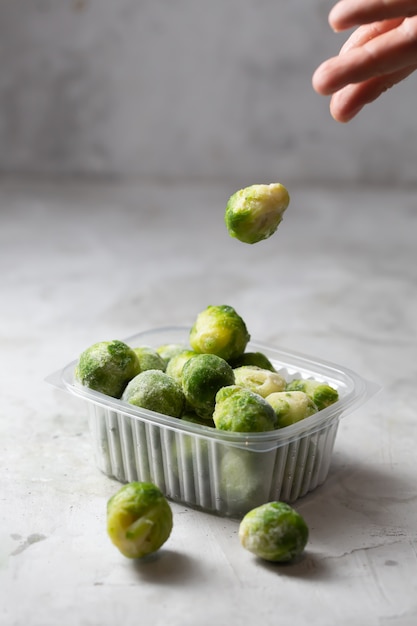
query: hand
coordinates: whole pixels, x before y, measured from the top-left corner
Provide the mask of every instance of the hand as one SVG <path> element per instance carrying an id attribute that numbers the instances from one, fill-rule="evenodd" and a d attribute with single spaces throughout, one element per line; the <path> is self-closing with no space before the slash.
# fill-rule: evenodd
<path id="1" fill-rule="evenodd" d="M 377 99 L 381 94 L 407 77 L 417 69 L 417 0 L 341 0 L 333 8 L 329 15 L 329 23 L 333 30 L 338 32 L 357 26 L 340 51 L 339 55 L 329 59 L 319 66 L 312 77 L 313 87 L 320 95 L 331 95 L 330 111 L 335 120 L 341 122 L 348 122 L 367 104 Z"/>

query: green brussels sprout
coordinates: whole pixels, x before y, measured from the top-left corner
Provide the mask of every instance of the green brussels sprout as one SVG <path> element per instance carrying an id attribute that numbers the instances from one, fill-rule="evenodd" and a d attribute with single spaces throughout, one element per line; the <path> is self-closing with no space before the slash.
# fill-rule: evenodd
<path id="1" fill-rule="evenodd" d="M 192 350 L 184 350 L 173 356 L 168 362 L 166 369 L 166 373 L 173 378 L 180 384 L 182 383 L 182 374 L 183 368 L 185 364 L 189 359 L 194 357 L 198 355 L 198 353 Z"/>
<path id="2" fill-rule="evenodd" d="M 281 502 L 268 502 L 253 509 L 244 516 L 240 523 L 238 535 L 242 546 L 246 549 L 264 560 L 278 562 L 287 562 L 292 560 L 303 552 L 308 540 L 309 530 L 304 518 L 288 504 Z"/>
<path id="3" fill-rule="evenodd" d="M 128 345 L 121 341 L 117 340 L 111 341 L 103 341 L 94 344 L 81 353 L 75 369 L 75 378 L 83 385 L 94 390 L 115 398 L 120 398 L 128 382 L 141 371 L 138 359 L 134 351 Z"/>
<path id="4" fill-rule="evenodd" d="M 169 344 L 164 344 L 157 347 L 156 351 L 161 357 L 164 361 L 166 366 L 168 364 L 169 360 L 177 354 L 184 351 L 189 349 L 189 346 L 182 344 L 173 343 Z"/>
<path id="5" fill-rule="evenodd" d="M 290 197 L 287 190 L 280 182 L 270 184 L 256 184 L 242 189 L 234 193 L 227 202 L 225 214 L 225 221 L 228 232 L 232 237 L 249 244 L 253 244 L 270 237 L 277 229 L 289 204 Z"/>
<path id="6" fill-rule="evenodd" d="M 182 421 L 189 422 L 195 424 L 207 426 L 215 428 L 214 421 L 210 418 L 205 418 L 199 417 L 196 413 L 191 410 L 186 409 L 184 413 L 181 417 Z"/>
<path id="7" fill-rule="evenodd" d="M 276 371 L 275 367 L 268 358 L 263 353 L 259 352 L 246 352 L 236 359 L 229 361 L 232 367 L 235 368 L 247 365 L 251 365 L 255 366 L 271 371 Z"/>
<path id="8" fill-rule="evenodd" d="M 129 382 L 122 396 L 122 400 L 127 402 L 133 405 L 174 417 L 180 417 L 184 409 L 185 399 L 181 386 L 172 378 L 160 370 L 147 370 L 140 373 Z"/>
<path id="9" fill-rule="evenodd" d="M 265 490 L 267 489 L 265 477 L 265 467 L 264 463 L 260 463 L 256 453 L 250 450 L 229 447 L 221 458 L 220 468 L 219 492 L 221 500 L 225 502 L 225 507 L 229 515 L 237 515 L 241 516 L 243 512 L 248 511 L 249 509 L 259 505 L 265 501 Z"/>
<path id="10" fill-rule="evenodd" d="M 234 375 L 233 370 L 229 364 L 222 358 L 214 354 L 199 354 L 191 358 L 185 363 L 182 372 L 182 387 L 187 402 L 199 416 L 208 419 L 212 417 L 215 404 L 215 398 L 217 393 L 220 388 L 234 383 Z"/>
<path id="11" fill-rule="evenodd" d="M 286 387 L 288 391 L 304 391 L 313 401 L 319 411 L 338 401 L 339 397 L 338 391 L 326 383 L 310 379 L 297 379 L 288 383 Z"/>
<path id="12" fill-rule="evenodd" d="M 242 355 L 250 338 L 246 325 L 242 318 L 237 313 L 234 308 L 228 305 L 210 305 L 206 309 L 199 313 L 190 331 L 189 341 L 193 350 L 200 353 L 207 353 L 214 354 L 228 361 L 237 358 Z"/>
<path id="13" fill-rule="evenodd" d="M 262 369 L 256 366 L 242 366 L 234 369 L 235 379 L 235 384 L 249 389 L 263 397 L 265 397 L 274 392 L 280 392 L 286 388 L 286 381 L 281 375 L 276 372 L 271 372 L 270 370 Z"/>
<path id="14" fill-rule="evenodd" d="M 173 518 L 172 511 L 168 502 L 158 487 L 151 483 L 145 482 L 132 482 L 125 485 L 107 501 L 107 531 L 111 541 L 123 555 L 129 558 L 139 559 L 158 550 L 169 539 L 173 526 Z"/>
<path id="15" fill-rule="evenodd" d="M 133 348 L 135 353 L 138 358 L 140 367 L 140 371 L 144 371 L 152 369 L 157 369 L 165 372 L 165 362 L 161 356 L 156 352 L 156 350 L 148 346 L 141 346 Z"/>
<path id="16" fill-rule="evenodd" d="M 260 432 L 272 430 L 276 428 L 277 418 L 272 406 L 261 396 L 248 389 L 235 385 L 230 385 L 220 389 L 216 395 L 214 412 L 213 413 L 213 421 L 218 429 L 239 432 Z"/>
<path id="17" fill-rule="evenodd" d="M 280 392 L 275 392 L 265 397 L 266 401 L 270 403 L 277 416 L 277 427 L 282 428 L 297 422 L 317 413 L 318 409 L 312 399 L 305 393 L 301 391 L 284 391 Z"/>

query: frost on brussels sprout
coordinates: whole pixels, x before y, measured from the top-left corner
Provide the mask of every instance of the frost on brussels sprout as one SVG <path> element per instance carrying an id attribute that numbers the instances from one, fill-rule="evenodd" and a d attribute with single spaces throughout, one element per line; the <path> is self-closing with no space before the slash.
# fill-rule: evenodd
<path id="1" fill-rule="evenodd" d="M 180 385 L 172 378 L 165 373 L 159 370 L 147 370 L 140 373 L 129 382 L 121 399 L 133 405 L 174 417 L 180 417 L 184 409 L 185 401 L 184 395 Z"/>
<path id="2" fill-rule="evenodd" d="M 301 391 L 283 391 L 281 392 L 275 392 L 265 397 L 266 401 L 270 403 L 277 416 L 277 428 L 283 428 L 306 418 L 318 412 L 317 407 L 311 398 L 305 393 Z"/>
<path id="3" fill-rule="evenodd" d="M 256 366 L 242 366 L 234 369 L 235 379 L 235 384 L 248 389 L 264 397 L 265 397 L 274 392 L 279 392 L 285 389 L 286 385 L 286 381 L 281 375 L 276 372 L 271 372 L 270 370 L 262 369 Z"/>
<path id="4" fill-rule="evenodd" d="M 290 197 L 287 190 L 280 182 L 270 184 L 256 184 L 242 189 L 236 192 L 230 197 L 226 206 L 225 217 L 226 226 L 230 235 L 245 243 L 253 244 L 270 237 L 277 229 L 289 204 Z"/>
<path id="5" fill-rule="evenodd" d="M 169 538 L 173 525 L 172 511 L 168 502 L 158 487 L 151 483 L 143 482 L 132 482 L 123 486 L 107 503 L 107 532 L 112 542 L 125 557 L 139 559 L 158 550 Z"/>
<path id="6" fill-rule="evenodd" d="M 135 353 L 138 358 L 141 372 L 146 370 L 155 369 L 165 371 L 165 362 L 162 357 L 158 354 L 154 348 L 147 346 L 140 346 L 133 349 Z"/>
<path id="7" fill-rule="evenodd" d="M 261 396 L 248 389 L 234 385 L 230 385 L 219 390 L 216 396 L 216 401 L 213 416 L 214 423 L 218 429 L 239 432 L 258 432 L 269 431 L 275 429 L 277 421 L 276 415 L 271 405 Z"/>
<path id="8" fill-rule="evenodd" d="M 265 491 L 267 491 L 267 481 L 265 477 L 265 464 L 260 462 L 254 453 L 250 450 L 229 447 L 222 457 L 220 464 L 220 470 L 219 491 L 221 499 L 225 502 L 225 507 L 230 515 L 242 515 L 242 509 L 246 511 L 249 509 L 259 505 L 265 501 Z"/>
<path id="9" fill-rule="evenodd" d="M 311 398 L 319 410 L 323 409 L 338 401 L 339 397 L 338 391 L 326 383 L 310 379 L 299 379 L 291 381 L 287 385 L 287 391 L 303 391 Z"/>
<path id="10" fill-rule="evenodd" d="M 229 364 L 219 356 L 212 354 L 200 354 L 189 359 L 184 365 L 182 372 L 182 386 L 187 402 L 200 417 L 211 419 L 214 410 L 216 394 L 220 388 L 234 383 L 234 375 L 233 370 Z"/>
<path id="11" fill-rule="evenodd" d="M 303 552 L 308 540 L 309 531 L 306 523 L 302 516 L 289 505 L 282 502 L 269 502 L 249 511 L 242 519 L 239 528 L 239 538 L 242 546 L 257 556 L 265 560 L 277 562 L 287 562 L 292 560 Z"/>
<path id="12" fill-rule="evenodd" d="M 166 373 L 173 378 L 179 383 L 182 384 L 182 371 L 185 364 L 189 359 L 195 357 L 198 353 L 194 351 L 187 349 L 189 350 L 183 350 L 177 354 L 172 357 L 168 362 L 166 369 Z"/>
<path id="13" fill-rule="evenodd" d="M 165 344 L 157 346 L 156 351 L 161 357 L 164 361 L 166 366 L 170 359 L 179 353 L 189 349 L 187 345 L 183 344 L 173 343 Z"/>
<path id="14" fill-rule="evenodd" d="M 271 371 L 276 371 L 275 367 L 268 358 L 263 353 L 259 352 L 246 352 L 236 359 L 229 361 L 233 368 L 244 366 L 254 366 Z"/>
<path id="15" fill-rule="evenodd" d="M 94 390 L 115 398 L 120 398 L 127 384 L 140 370 L 139 361 L 134 351 L 128 345 L 121 341 L 117 340 L 111 341 L 103 341 L 94 344 L 81 353 L 75 369 L 75 378 L 83 385 Z"/>
<path id="16" fill-rule="evenodd" d="M 228 361 L 240 357 L 243 353 L 250 338 L 245 322 L 238 314 L 233 307 L 226 305 L 210 305 L 206 309 L 199 313 L 190 331 L 190 344 L 193 350 L 200 353 L 207 353 L 214 354 Z"/>

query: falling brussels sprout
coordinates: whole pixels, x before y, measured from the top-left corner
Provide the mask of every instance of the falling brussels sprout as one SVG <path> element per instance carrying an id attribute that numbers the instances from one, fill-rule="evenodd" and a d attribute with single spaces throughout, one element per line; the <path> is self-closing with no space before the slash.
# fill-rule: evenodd
<path id="1" fill-rule="evenodd" d="M 139 559 L 158 550 L 169 538 L 173 527 L 173 516 L 169 503 L 158 487 L 151 483 L 145 482 L 132 482 L 125 485 L 107 501 L 107 532 L 112 542 L 125 557 Z"/>
<path id="2" fill-rule="evenodd" d="M 165 362 L 162 357 L 158 354 L 154 348 L 147 346 L 141 346 L 133 348 L 135 353 L 138 358 L 141 372 L 146 370 L 155 369 L 160 370 L 164 372 L 166 367 Z"/>
<path id="3" fill-rule="evenodd" d="M 246 352 L 236 359 L 229 361 L 233 368 L 244 366 L 254 366 L 271 371 L 276 371 L 275 367 L 265 354 L 258 352 Z"/>
<path id="4" fill-rule="evenodd" d="M 280 182 L 270 184 L 256 184 L 242 189 L 236 192 L 230 197 L 226 206 L 225 217 L 226 226 L 230 235 L 245 243 L 253 244 L 270 237 L 277 229 L 289 204 L 290 198 L 287 190 Z"/>
<path id="5" fill-rule="evenodd" d="M 277 427 L 282 428 L 295 423 L 317 413 L 318 409 L 312 399 L 305 393 L 301 391 L 284 391 L 280 392 L 275 392 L 265 397 L 266 401 L 270 403 L 277 416 Z"/>
<path id="6" fill-rule="evenodd" d="M 216 400 L 213 415 L 213 421 L 218 429 L 239 432 L 258 432 L 269 431 L 275 429 L 277 421 L 276 415 L 271 405 L 261 396 L 248 389 L 235 385 L 230 385 L 220 389 L 216 395 Z"/>
<path id="7" fill-rule="evenodd" d="M 165 373 L 159 370 L 147 370 L 140 373 L 129 382 L 122 396 L 122 400 L 127 402 L 133 405 L 174 417 L 180 417 L 184 409 L 185 403 L 185 398 L 180 385 L 172 378 Z"/>
<path id="8" fill-rule="evenodd" d="M 242 367 L 234 368 L 235 384 L 248 389 L 264 397 L 265 397 L 274 392 L 279 392 L 285 389 L 286 385 L 286 381 L 281 375 L 276 372 L 271 372 L 270 370 L 262 369 L 256 366 L 240 366 Z"/>
<path id="9" fill-rule="evenodd" d="M 292 560 L 303 552 L 308 540 L 309 532 L 307 524 L 301 515 L 285 502 L 269 502 L 253 509 L 246 514 L 241 521 L 239 528 L 239 538 L 242 546 L 246 549 L 264 560 L 278 562 L 287 562 Z"/>
<path id="10" fill-rule="evenodd" d="M 207 353 L 214 354 L 228 361 L 240 357 L 243 353 L 250 338 L 246 325 L 244 321 L 234 308 L 228 305 L 211 305 L 199 313 L 190 331 L 189 341 L 193 350 L 200 353 Z"/>
<path id="11" fill-rule="evenodd" d="M 200 354 L 189 359 L 184 365 L 182 372 L 182 387 L 187 402 L 199 416 L 207 419 L 211 418 L 214 410 L 216 394 L 220 388 L 234 383 L 234 375 L 233 370 L 229 364 L 222 358 L 214 354 Z"/>
<path id="12" fill-rule="evenodd" d="M 339 397 L 338 391 L 326 383 L 311 379 L 297 379 L 288 383 L 286 389 L 289 391 L 302 391 L 310 397 L 319 410 L 323 409 L 338 401 Z"/>
<path id="13" fill-rule="evenodd" d="M 133 349 L 123 342 L 118 340 L 104 341 L 96 343 L 86 349 L 80 356 L 75 369 L 75 379 L 85 386 L 94 390 L 115 398 L 120 398 L 128 382 L 141 371 L 138 359 Z"/>

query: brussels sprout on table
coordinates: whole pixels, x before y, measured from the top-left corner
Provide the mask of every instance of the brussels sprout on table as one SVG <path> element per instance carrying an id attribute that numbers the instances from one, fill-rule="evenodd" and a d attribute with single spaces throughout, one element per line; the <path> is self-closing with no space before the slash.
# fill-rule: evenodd
<path id="1" fill-rule="evenodd" d="M 302 391 L 308 395 L 313 401 L 319 410 L 323 409 L 338 401 L 339 397 L 338 391 L 326 383 L 311 379 L 297 379 L 288 383 L 286 389 L 289 391 Z"/>
<path id="2" fill-rule="evenodd" d="M 173 417 L 180 417 L 184 409 L 185 403 L 185 398 L 180 385 L 172 378 L 165 373 L 159 370 L 147 370 L 140 373 L 129 382 L 122 396 L 122 400 L 139 407 L 154 411 Z"/>
<path id="3" fill-rule="evenodd" d="M 128 382 L 141 371 L 138 359 L 133 349 L 123 342 L 118 340 L 98 342 L 84 350 L 80 356 L 75 369 L 75 379 L 85 386 L 89 388 L 115 398 L 120 398 Z"/>
<path id="4" fill-rule="evenodd" d="M 214 354 L 228 361 L 240 357 L 244 352 L 250 337 L 245 323 L 232 306 L 226 305 L 211 305 L 199 313 L 190 331 L 189 341 L 192 349 L 197 352 Z"/>
<path id="5" fill-rule="evenodd" d="M 262 432 L 272 430 L 276 428 L 277 420 L 276 415 L 271 405 L 261 396 L 248 389 L 235 385 L 231 385 L 226 387 L 221 388 L 216 395 L 216 400 L 213 415 L 213 421 L 218 429 L 239 432 Z"/>
<path id="6" fill-rule="evenodd" d="M 277 427 L 282 428 L 295 423 L 317 413 L 318 409 L 312 399 L 305 393 L 301 391 L 284 391 L 280 392 L 275 392 L 266 396 L 266 400 L 273 408 L 277 416 Z"/>
<path id="7" fill-rule="evenodd" d="M 257 556 L 265 560 L 277 562 L 289 562 L 302 553 L 307 543 L 309 532 L 307 524 L 301 515 L 285 502 L 269 502 L 249 511 L 242 519 L 239 528 L 239 538 L 243 547 Z"/>
<path id="8" fill-rule="evenodd" d="M 173 527 L 173 520 L 172 511 L 168 502 L 158 487 L 151 483 L 143 482 L 132 482 L 125 485 L 114 495 L 110 498 L 107 504 L 107 532 L 112 542 L 125 557 L 132 558 L 141 558 L 156 551 L 166 542 L 170 535 Z"/>
<path id="9" fill-rule="evenodd" d="M 230 197 L 226 206 L 225 217 L 226 226 L 230 235 L 245 243 L 253 244 L 270 237 L 277 229 L 289 204 L 290 197 L 287 190 L 280 182 L 270 184 L 256 184 L 242 189 L 236 192 Z"/>
<path id="10" fill-rule="evenodd" d="M 189 359 L 184 365 L 182 372 L 182 388 L 187 402 L 200 417 L 211 419 L 214 409 L 216 395 L 220 388 L 234 383 L 234 375 L 233 370 L 229 364 L 219 356 L 212 354 L 200 354 Z"/>
<path id="11" fill-rule="evenodd" d="M 235 384 L 247 388 L 263 397 L 265 397 L 274 392 L 278 392 L 284 390 L 286 386 L 286 381 L 281 375 L 275 372 L 255 366 L 243 366 L 236 368 L 234 368 Z"/>

